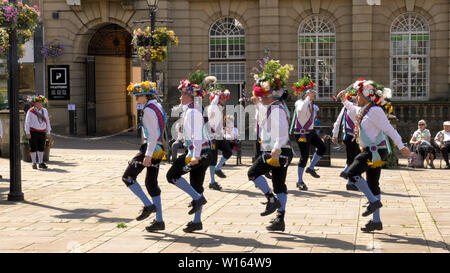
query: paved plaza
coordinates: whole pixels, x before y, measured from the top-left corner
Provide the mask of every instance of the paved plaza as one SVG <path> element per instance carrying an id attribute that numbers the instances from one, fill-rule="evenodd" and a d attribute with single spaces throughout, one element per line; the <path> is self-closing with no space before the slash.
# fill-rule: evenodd
<path id="1" fill-rule="evenodd" d="M 402 168 L 394 170 L 383 170 L 381 181 L 383 207 L 380 213 L 384 228 L 381 232 L 364 233 L 359 230 L 369 219 L 361 216 L 366 200 L 362 193 L 345 191 L 345 180 L 338 177 L 345 163 L 343 155 L 333 155 L 331 167 L 319 167 L 320 180 L 305 174 L 305 180 L 309 188 L 307 192 L 296 189 L 298 157 L 294 159 L 288 171 L 287 184 L 289 189 L 286 217 L 286 231 L 270 233 L 264 228 L 276 214 L 262 218 L 264 196 L 247 178 L 247 171 L 251 163 L 250 156 L 243 157 L 243 165 L 235 166 L 235 156 L 231 158 L 224 170 L 228 177 L 224 179 L 215 179 L 224 187 L 221 192 L 208 189 L 209 172 L 205 180 L 205 196 L 208 202 L 203 209 L 203 231 L 187 234 L 181 230 L 192 218 L 187 212 L 191 198 L 175 186 L 168 184 L 165 175 L 170 166 L 166 162 L 161 165 L 159 180 L 162 191 L 163 214 L 166 225 L 166 231 L 150 234 L 144 230 L 151 220 L 139 222 L 135 220 L 142 205 L 120 179 L 128 161 L 137 153 L 138 141 L 134 133 L 122 136 L 100 141 L 88 141 L 56 139 L 50 157 L 47 170 L 32 170 L 31 164 L 22 162 L 22 186 L 26 201 L 17 203 L 6 201 L 9 190 L 9 160 L 0 158 L 0 173 L 5 178 L 0 181 L 0 252 L 132 252 L 155 253 L 181 252 L 185 253 L 236 252 L 252 253 L 269 252 L 323 253 L 362 252 L 397 252 L 448 253 L 450 242 L 450 171 L 443 169 L 426 170 L 406 168 L 407 159 L 401 159 Z M 138 180 L 144 189 L 143 174 Z M 117 227 L 122 223 L 126 224 L 124 228 Z"/>

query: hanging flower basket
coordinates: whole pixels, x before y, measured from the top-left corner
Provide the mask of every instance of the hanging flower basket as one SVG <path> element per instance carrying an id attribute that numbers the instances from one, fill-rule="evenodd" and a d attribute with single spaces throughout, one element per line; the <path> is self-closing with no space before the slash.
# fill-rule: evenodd
<path id="1" fill-rule="evenodd" d="M 167 59 L 168 55 L 168 46 L 178 45 L 178 38 L 173 31 L 163 27 L 151 32 L 150 27 L 148 27 L 143 30 L 139 28 L 133 32 L 133 36 L 132 43 L 141 61 L 150 69 L 152 62 L 163 62 Z M 153 46 L 152 43 L 152 38 L 153 40 Z"/>
<path id="2" fill-rule="evenodd" d="M 58 41 L 54 41 L 50 43 L 46 43 L 40 51 L 42 55 L 46 58 L 53 57 L 57 57 L 62 55 L 65 48 L 64 44 L 63 44 Z"/>
<path id="3" fill-rule="evenodd" d="M 23 44 L 30 40 L 37 25 L 39 24 L 40 12 L 37 6 L 31 7 L 21 2 L 14 4 L 9 3 L 7 0 L 1 0 L 0 5 L 0 57 L 4 57 L 9 47 L 9 38 L 12 30 L 17 30 L 17 40 L 19 53 L 19 57 L 23 56 Z"/>

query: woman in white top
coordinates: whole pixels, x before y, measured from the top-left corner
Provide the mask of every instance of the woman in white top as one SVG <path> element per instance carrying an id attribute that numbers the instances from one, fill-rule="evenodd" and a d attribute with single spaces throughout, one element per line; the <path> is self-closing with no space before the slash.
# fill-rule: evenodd
<path id="1" fill-rule="evenodd" d="M 437 146 L 440 150 L 446 163 L 446 169 L 450 169 L 449 159 L 448 157 L 448 153 L 450 150 L 450 121 L 445 121 L 443 124 L 444 130 L 438 132 L 436 136 L 435 137 L 435 142 Z"/>
<path id="2" fill-rule="evenodd" d="M 418 130 L 414 132 L 414 133 L 410 141 L 410 144 L 414 145 L 418 149 L 417 150 L 426 161 L 426 167 L 429 169 L 435 168 L 434 167 L 433 161 L 435 157 L 435 152 L 433 147 L 431 143 L 431 134 L 429 130 L 425 128 L 427 127 L 425 120 L 420 120 L 418 123 Z"/>

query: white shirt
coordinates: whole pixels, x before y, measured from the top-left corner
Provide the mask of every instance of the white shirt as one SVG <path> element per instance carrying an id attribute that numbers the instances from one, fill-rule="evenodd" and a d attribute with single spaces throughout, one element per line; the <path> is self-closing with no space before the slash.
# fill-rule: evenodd
<path id="1" fill-rule="evenodd" d="M 204 138 L 203 129 L 203 124 L 204 126 L 203 118 L 200 106 L 196 105 L 192 108 L 188 108 L 189 104 L 183 105 L 183 134 L 186 141 L 191 141 L 194 147 L 194 157 L 199 158 L 201 154 L 202 148 L 202 144 L 208 140 Z"/>
<path id="2" fill-rule="evenodd" d="M 223 133 L 223 106 L 219 104 L 220 96 L 216 95 L 215 95 L 209 107 L 207 112 L 208 114 L 208 123 L 210 127 L 211 135 L 214 139 L 222 139 Z"/>
<path id="3" fill-rule="evenodd" d="M 270 151 L 273 149 L 280 149 L 288 144 L 289 140 L 289 125 L 286 113 L 287 112 L 279 108 L 282 106 L 274 106 L 272 105 L 278 101 L 274 102 L 261 108 L 260 109 L 260 118 L 263 118 L 260 124 L 261 135 L 261 151 Z M 267 110 L 272 106 L 270 115 L 267 121 Z"/>
<path id="4" fill-rule="evenodd" d="M 341 111 L 336 121 L 333 126 L 332 136 L 337 138 L 339 133 L 339 128 L 342 123 L 342 119 L 344 118 L 345 105 L 341 110 Z M 356 117 L 355 112 L 352 112 L 347 110 L 347 113 L 355 125 L 356 123 Z M 344 135 L 346 134 L 345 127 L 346 126 L 342 126 L 342 131 Z M 346 122 L 345 120 L 344 122 Z"/>
<path id="5" fill-rule="evenodd" d="M 39 130 L 45 130 L 46 134 L 50 134 L 51 130 L 51 126 L 47 110 L 48 109 L 42 108 L 39 112 L 36 107 L 33 107 L 28 110 L 25 121 L 25 131 L 27 135 L 30 134 L 30 128 L 33 128 Z M 39 121 L 37 116 L 33 113 L 31 111 L 33 108 L 42 115 L 44 116 L 47 122 L 42 121 Z"/>
<path id="6" fill-rule="evenodd" d="M 302 100 L 298 100 L 295 104 L 296 115 L 296 119 L 299 121 L 300 125 L 304 126 L 308 121 L 310 119 L 311 115 L 315 115 L 315 113 L 312 102 L 309 96 Z M 314 119 L 309 129 L 311 131 L 314 127 Z"/>
<path id="7" fill-rule="evenodd" d="M 144 107 L 144 109 L 142 121 L 143 125 L 147 130 L 147 149 L 145 155 L 150 157 L 152 156 L 157 144 L 157 141 L 159 137 L 159 128 L 158 119 L 156 114 L 154 110 L 147 108 L 149 107 Z M 159 104 L 157 100 L 149 100 L 145 106 L 152 104 L 156 105 L 161 111 L 163 111 L 163 107 Z"/>
<path id="8" fill-rule="evenodd" d="M 362 129 L 370 140 L 370 141 L 374 142 L 381 131 L 388 135 L 394 142 L 400 150 L 404 148 L 401 137 L 398 133 L 392 126 L 386 116 L 382 108 L 376 106 L 371 108 L 368 112 L 363 118 L 360 125 Z M 361 108 L 346 100 L 343 104 L 351 115 L 357 115 L 360 111 L 362 112 L 369 104 Z M 368 146 L 371 143 L 364 143 L 359 134 L 359 142 L 360 146 L 364 148 Z"/>
<path id="9" fill-rule="evenodd" d="M 450 141 L 450 132 L 448 132 L 444 131 L 444 137 L 443 141 L 446 142 Z"/>

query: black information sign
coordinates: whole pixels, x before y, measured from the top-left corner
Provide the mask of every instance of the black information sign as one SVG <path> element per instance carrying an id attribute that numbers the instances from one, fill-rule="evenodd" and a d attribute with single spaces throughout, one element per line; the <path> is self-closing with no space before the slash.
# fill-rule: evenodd
<path id="1" fill-rule="evenodd" d="M 48 65 L 48 100 L 70 100 L 70 74 L 69 65 Z"/>

